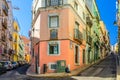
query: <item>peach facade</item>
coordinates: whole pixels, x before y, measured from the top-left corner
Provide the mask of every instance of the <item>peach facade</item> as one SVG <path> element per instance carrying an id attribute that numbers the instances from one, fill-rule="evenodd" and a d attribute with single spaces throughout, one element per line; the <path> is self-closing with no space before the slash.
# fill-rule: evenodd
<path id="1" fill-rule="evenodd" d="M 64 60 L 66 64 L 65 63 L 65 67 L 68 66 L 71 71 L 82 67 L 86 64 L 83 63 L 83 50 L 85 50 L 86 45 L 85 34 L 86 26 L 85 19 L 83 19 L 82 14 L 82 12 L 80 16 L 78 12 L 80 11 L 75 11 L 75 9 L 71 7 L 75 7 L 74 6 L 72 2 L 70 7 L 70 5 L 66 6 L 63 6 L 61 9 L 60 7 L 56 9 L 55 8 L 39 9 L 39 12 L 35 14 L 33 14 L 33 27 L 31 28 L 35 29 L 38 27 L 40 27 L 38 32 L 34 31 L 33 32 L 33 44 L 34 48 L 35 60 L 39 59 L 37 60 L 39 61 L 35 61 L 35 66 L 39 68 L 38 71 L 40 71 L 40 73 L 44 73 L 44 64 L 46 64 L 46 72 L 51 73 L 51 72 L 55 72 L 58 70 L 54 69 L 51 69 L 51 64 L 56 64 L 57 66 L 57 61 L 62 60 Z M 50 17 L 52 16 L 57 16 L 59 20 L 58 21 L 58 26 L 56 27 L 50 27 Z M 51 30 L 53 30 L 53 29 L 57 30 L 57 38 L 55 39 L 51 39 Z M 57 47 L 57 54 L 50 54 L 50 49 L 53 49 L 53 46 Z M 76 24 L 77 22 L 77 31 L 80 38 L 80 40 L 76 40 L 75 38 L 75 34 Z M 40 38 L 36 37 L 38 35 L 34 35 L 39 32 L 40 34 Z M 52 47 L 50 47 L 51 44 L 58 44 L 55 46 L 56 45 L 52 45 Z M 52 24 L 56 25 L 54 22 Z M 36 38 L 37 40 L 37 41 L 35 40 Z M 81 38 L 80 36 L 81 33 Z M 83 4 L 82 6 L 84 6 Z"/>
<path id="2" fill-rule="evenodd" d="M 73 69 L 79 68 L 83 66 L 82 59 L 82 55 L 83 57 L 82 52 L 82 48 L 83 47 L 79 46 L 80 51 L 79 49 L 79 57 L 80 59 L 79 60 L 80 64 L 79 65 L 75 64 L 75 60 L 74 57 L 75 59 L 74 55 L 75 57 L 74 51 L 74 45 L 75 47 L 74 42 L 72 46 L 73 46 L 71 49 L 70 47 L 70 40 L 60 40 L 60 55 L 53 56 L 51 55 L 52 56 L 48 55 L 48 42 L 40 42 L 40 47 L 41 45 L 40 49 L 40 53 L 42 53 L 38 56 L 40 56 L 39 62 L 40 61 L 39 65 L 40 63 L 41 72 L 43 72 L 43 64 L 47 64 L 48 65 L 46 66 L 50 66 L 48 64 L 50 63 L 56 63 L 56 61 L 61 60 L 65 60 L 66 62 L 66 66 L 67 64 L 70 68 L 70 70 L 75 70 Z M 47 71 L 48 72 L 54 72 L 54 70 L 50 70 L 48 67 Z"/>
<path id="3" fill-rule="evenodd" d="M 80 26 L 79 30 L 83 33 L 83 28 L 85 31 L 85 23 L 82 22 L 80 18 L 78 18 L 78 17 L 73 10 L 69 8 L 64 8 L 66 9 L 53 10 L 47 11 L 43 11 L 40 13 L 41 17 L 39 18 L 41 18 L 40 25 L 40 40 L 39 44 L 38 44 L 34 47 L 34 51 L 35 55 L 38 55 L 39 61 L 40 73 L 43 73 L 43 64 L 47 64 L 47 72 L 55 72 L 55 70 L 50 70 L 49 67 L 49 63 L 56 63 L 56 61 L 61 60 L 65 60 L 66 62 L 66 66 L 69 66 L 70 70 L 73 70 L 81 67 L 84 66 L 83 61 L 83 49 L 85 49 L 85 40 L 82 41 L 82 44 L 81 44 L 75 40 L 74 39 L 74 33 L 75 23 L 76 21 L 79 22 Z M 58 39 L 56 40 L 50 40 L 50 31 L 52 29 L 48 27 L 48 17 L 49 15 L 53 15 L 55 14 L 59 15 L 59 20 L 58 35 Z M 49 51 L 48 48 L 49 42 L 56 42 L 54 41 L 59 42 L 59 54 L 57 55 L 49 55 Z M 78 46 L 78 54 L 79 64 L 75 64 L 75 46 Z M 39 51 L 38 49 L 39 47 Z"/>

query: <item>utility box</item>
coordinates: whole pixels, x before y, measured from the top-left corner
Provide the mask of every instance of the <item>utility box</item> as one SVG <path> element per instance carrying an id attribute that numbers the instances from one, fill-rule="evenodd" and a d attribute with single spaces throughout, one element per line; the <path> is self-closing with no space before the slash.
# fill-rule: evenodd
<path id="1" fill-rule="evenodd" d="M 65 72 L 66 65 L 66 61 L 64 60 L 61 60 L 57 61 L 57 68 L 56 70 L 59 74 L 61 72 Z"/>

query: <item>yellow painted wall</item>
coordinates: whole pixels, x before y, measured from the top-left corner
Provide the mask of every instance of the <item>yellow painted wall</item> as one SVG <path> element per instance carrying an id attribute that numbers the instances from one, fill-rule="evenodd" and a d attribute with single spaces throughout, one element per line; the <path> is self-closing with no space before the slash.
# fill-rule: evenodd
<path id="1" fill-rule="evenodd" d="M 18 61 L 18 57 L 19 45 L 19 40 L 18 42 L 19 38 L 19 27 L 17 22 L 15 20 L 13 23 L 14 32 L 13 33 L 13 48 L 15 51 L 14 55 L 13 56 L 13 61 Z"/>

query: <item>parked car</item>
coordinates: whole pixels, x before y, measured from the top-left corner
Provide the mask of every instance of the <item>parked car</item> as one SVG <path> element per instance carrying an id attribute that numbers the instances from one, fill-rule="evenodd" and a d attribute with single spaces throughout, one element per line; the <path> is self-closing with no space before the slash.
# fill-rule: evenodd
<path id="1" fill-rule="evenodd" d="M 18 67 L 18 63 L 14 61 L 10 62 L 12 63 L 13 68 L 17 68 Z"/>
<path id="2" fill-rule="evenodd" d="M 0 74 L 1 74 L 7 71 L 6 67 L 3 66 L 1 62 L 0 65 Z"/>
<path id="3" fill-rule="evenodd" d="M 0 61 L 1 64 L 8 70 L 14 69 L 13 68 L 12 63 L 9 61 Z"/>
<path id="4" fill-rule="evenodd" d="M 21 61 L 17 61 L 19 67 L 22 66 L 22 62 Z"/>

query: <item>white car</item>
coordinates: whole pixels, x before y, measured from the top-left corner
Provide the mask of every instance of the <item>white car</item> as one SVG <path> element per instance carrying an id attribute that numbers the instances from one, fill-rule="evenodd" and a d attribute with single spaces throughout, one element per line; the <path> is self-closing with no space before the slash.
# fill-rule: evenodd
<path id="1" fill-rule="evenodd" d="M 13 68 L 12 63 L 9 61 L 0 61 L 1 64 L 8 70 L 14 69 Z"/>

